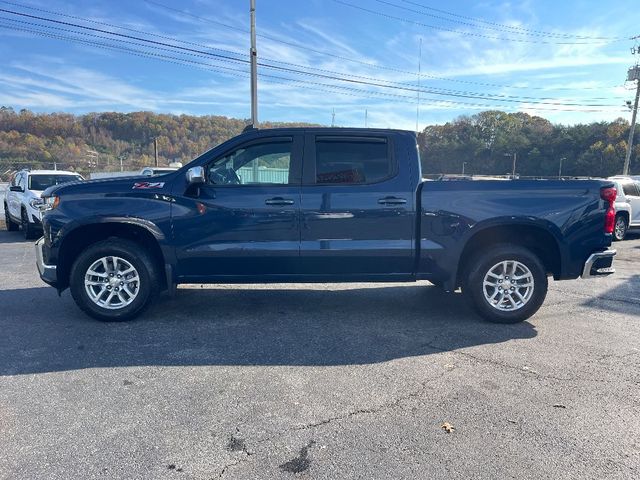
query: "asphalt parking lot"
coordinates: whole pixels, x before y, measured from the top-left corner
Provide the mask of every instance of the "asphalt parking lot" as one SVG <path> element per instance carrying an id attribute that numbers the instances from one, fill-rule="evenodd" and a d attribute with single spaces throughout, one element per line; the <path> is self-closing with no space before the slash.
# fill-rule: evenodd
<path id="1" fill-rule="evenodd" d="M 596 281 L 552 282 L 546 304 L 532 320 L 512 327 L 482 323 L 456 294 L 446 295 L 430 284 L 219 286 L 179 288 L 177 299 L 162 298 L 140 320 L 123 324 L 101 324 L 81 314 L 66 291 L 59 299 L 55 291 L 41 283 L 35 271 L 33 246 L 17 233 L 0 233 L 0 479 L 262 479 L 439 478 L 626 479 L 640 477 L 640 234 L 618 244 L 617 275 Z M 450 434 L 440 427 L 446 422 L 455 428 Z"/>

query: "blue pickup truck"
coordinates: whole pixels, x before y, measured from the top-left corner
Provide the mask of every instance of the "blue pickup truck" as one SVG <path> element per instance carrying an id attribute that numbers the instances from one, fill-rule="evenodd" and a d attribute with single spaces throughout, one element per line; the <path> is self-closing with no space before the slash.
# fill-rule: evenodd
<path id="1" fill-rule="evenodd" d="M 460 288 L 482 318 L 508 324 L 525 320 L 537 311 L 546 297 L 549 275 L 558 280 L 611 275 L 614 252 L 610 247 L 615 217 L 614 203 L 616 191 L 611 181 L 423 181 L 415 133 L 397 130 L 329 128 L 288 128 L 284 129 L 251 129 L 207 152 L 177 171 L 156 177 L 133 177 L 65 184 L 45 190 L 44 236 L 36 242 L 37 265 L 42 279 L 60 292 L 68 288 L 80 309 L 102 321 L 123 321 L 139 315 L 158 292 L 166 290 L 173 294 L 180 283 L 359 282 L 402 282 L 427 280 L 450 292 Z"/>

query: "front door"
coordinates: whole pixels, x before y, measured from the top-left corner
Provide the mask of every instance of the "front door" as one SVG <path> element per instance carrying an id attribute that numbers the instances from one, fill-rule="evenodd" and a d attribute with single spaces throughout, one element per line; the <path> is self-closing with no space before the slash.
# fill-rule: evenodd
<path id="1" fill-rule="evenodd" d="M 302 134 L 282 137 L 255 139 L 220 155 L 205 164 L 206 182 L 203 186 L 189 188 L 181 195 L 175 193 L 172 214 L 177 261 L 177 276 L 184 282 L 237 280 L 253 276 L 267 280 L 269 275 L 278 276 L 294 273 L 298 267 L 300 242 L 299 233 L 299 217 L 302 144 Z"/>

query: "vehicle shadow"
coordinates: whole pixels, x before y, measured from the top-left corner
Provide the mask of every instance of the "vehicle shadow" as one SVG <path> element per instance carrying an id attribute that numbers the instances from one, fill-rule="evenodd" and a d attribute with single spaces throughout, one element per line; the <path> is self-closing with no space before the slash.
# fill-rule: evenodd
<path id="1" fill-rule="evenodd" d="M 3 231 L 0 237 L 0 244 L 25 243 L 35 243 L 35 240 L 25 240 L 24 236 L 22 231 L 12 231 L 14 232 Z M 2 223 L 1 227 L 4 228 L 4 223 Z"/>
<path id="2" fill-rule="evenodd" d="M 615 287 L 584 302 L 583 305 L 588 307 L 606 311 L 611 311 L 628 315 L 640 316 L 640 275 L 633 275 L 625 282 L 620 284 Z"/>
<path id="3" fill-rule="evenodd" d="M 138 320 L 125 323 L 101 323 L 90 319 L 78 310 L 67 292 L 58 299 L 55 290 L 47 287 L 0 291 L 3 314 L 0 318 L 0 375 L 16 375 L 100 367 L 137 366 L 272 365 L 341 365 L 366 364 L 460 349 L 472 346 L 534 338 L 537 333 L 529 322 L 513 325 L 495 325 L 482 322 L 461 300 L 460 295 L 444 294 L 437 287 L 418 285 L 343 289 L 323 292 L 321 285 L 310 288 L 233 288 L 179 289 L 176 299 L 163 298 Z"/>

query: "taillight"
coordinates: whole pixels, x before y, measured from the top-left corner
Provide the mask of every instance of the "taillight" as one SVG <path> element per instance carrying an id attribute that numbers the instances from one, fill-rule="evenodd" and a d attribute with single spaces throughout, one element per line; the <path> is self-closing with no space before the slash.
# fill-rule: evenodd
<path id="1" fill-rule="evenodd" d="M 608 203 L 605 219 L 604 232 L 608 234 L 612 234 L 614 230 L 615 222 L 615 202 L 617 195 L 617 190 L 613 187 L 608 187 L 600 189 L 600 195 L 603 200 Z"/>

